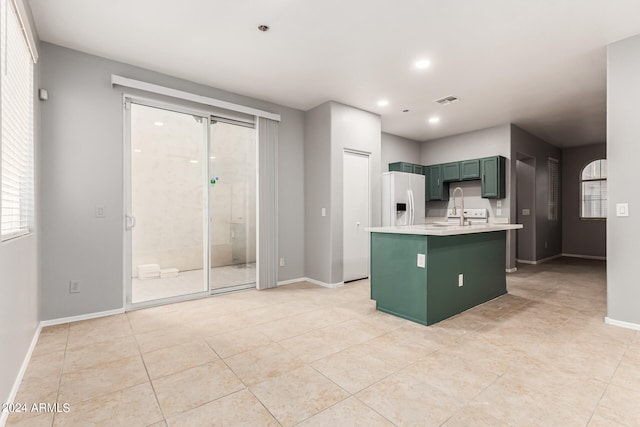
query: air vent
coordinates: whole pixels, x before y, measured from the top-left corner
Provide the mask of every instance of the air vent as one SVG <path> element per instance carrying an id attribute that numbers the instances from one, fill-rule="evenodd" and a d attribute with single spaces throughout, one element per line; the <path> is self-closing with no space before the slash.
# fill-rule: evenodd
<path id="1" fill-rule="evenodd" d="M 434 101 L 435 102 L 442 105 L 446 105 L 457 102 L 460 100 L 457 97 L 453 96 L 447 96 L 442 98 L 441 98 Z"/>

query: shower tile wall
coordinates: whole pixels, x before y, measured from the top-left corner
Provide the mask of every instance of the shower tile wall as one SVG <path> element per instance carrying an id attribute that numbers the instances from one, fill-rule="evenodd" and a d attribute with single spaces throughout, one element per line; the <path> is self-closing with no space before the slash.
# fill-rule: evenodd
<path id="1" fill-rule="evenodd" d="M 181 271 L 202 269 L 203 203 L 203 165 L 202 126 L 196 126 L 193 116 L 168 113 L 158 118 L 158 110 L 142 109 L 134 116 L 140 125 L 132 126 L 132 168 L 135 172 L 132 182 L 133 209 L 138 224 L 133 233 L 132 275 L 136 275 L 137 265 L 152 263 L 168 268 L 173 267 Z M 221 178 L 215 185 L 210 184 L 211 228 L 211 267 L 255 262 L 256 219 L 255 214 L 255 130 L 220 123 L 212 126 L 211 165 L 211 177 Z M 158 121 L 163 122 L 163 126 L 153 126 Z"/>

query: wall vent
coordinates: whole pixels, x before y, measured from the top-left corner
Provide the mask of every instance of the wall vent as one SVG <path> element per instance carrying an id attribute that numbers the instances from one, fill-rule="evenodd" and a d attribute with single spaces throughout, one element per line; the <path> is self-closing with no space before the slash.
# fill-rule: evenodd
<path id="1" fill-rule="evenodd" d="M 459 98 L 450 95 L 439 99 L 437 99 L 433 102 L 435 102 L 442 105 L 446 105 L 460 101 L 459 100 Z"/>

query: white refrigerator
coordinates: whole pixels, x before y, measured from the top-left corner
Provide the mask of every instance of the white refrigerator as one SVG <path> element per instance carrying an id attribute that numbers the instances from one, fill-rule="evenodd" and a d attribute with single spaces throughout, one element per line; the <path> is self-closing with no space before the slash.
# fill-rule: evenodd
<path id="1" fill-rule="evenodd" d="M 421 224 L 425 223 L 425 176 L 416 174 L 400 172 L 387 172 L 382 174 L 382 226 L 397 226 Z"/>

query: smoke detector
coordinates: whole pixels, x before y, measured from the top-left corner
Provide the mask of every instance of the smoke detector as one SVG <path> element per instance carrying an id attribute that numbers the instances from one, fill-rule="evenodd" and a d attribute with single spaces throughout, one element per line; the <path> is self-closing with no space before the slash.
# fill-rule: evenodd
<path id="1" fill-rule="evenodd" d="M 441 105 L 446 105 L 454 103 L 459 101 L 459 98 L 450 95 L 439 99 L 435 99 L 437 100 L 433 101 Z"/>

